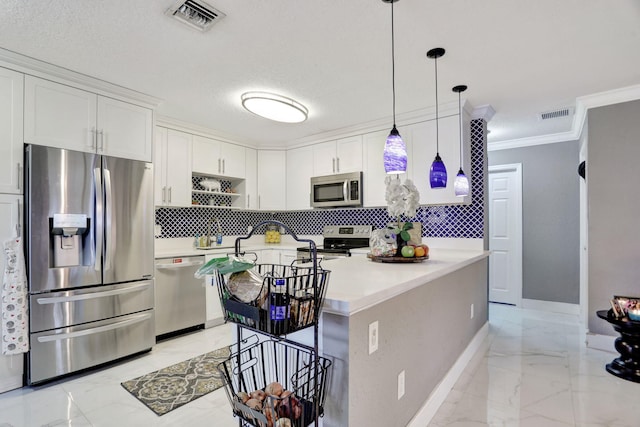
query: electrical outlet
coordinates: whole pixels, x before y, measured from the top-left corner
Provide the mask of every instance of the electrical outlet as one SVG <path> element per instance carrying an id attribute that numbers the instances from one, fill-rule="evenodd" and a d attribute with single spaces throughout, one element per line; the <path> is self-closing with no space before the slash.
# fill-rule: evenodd
<path id="1" fill-rule="evenodd" d="M 371 354 L 377 350 L 378 348 L 379 335 L 378 328 L 378 321 L 376 321 L 369 324 L 369 332 L 368 336 L 369 348 L 369 354 Z"/>
<path id="2" fill-rule="evenodd" d="M 155 237 L 157 237 L 161 236 L 162 232 L 162 226 L 158 224 L 155 224 L 154 227 L 154 233 Z"/>
<path id="3" fill-rule="evenodd" d="M 474 306 L 473 302 L 470 306 L 470 319 L 473 319 L 474 317 Z"/>
<path id="4" fill-rule="evenodd" d="M 398 375 L 398 400 L 399 400 L 404 396 L 405 392 L 405 372 L 403 369 Z"/>

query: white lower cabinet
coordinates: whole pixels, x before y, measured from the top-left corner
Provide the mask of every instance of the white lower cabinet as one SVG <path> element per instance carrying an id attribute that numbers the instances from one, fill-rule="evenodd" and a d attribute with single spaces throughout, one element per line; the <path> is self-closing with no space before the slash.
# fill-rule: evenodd
<path id="1" fill-rule="evenodd" d="M 281 250 L 280 253 L 280 263 L 283 265 L 290 265 L 295 261 L 297 256 L 297 252 L 294 250 Z"/>
<path id="2" fill-rule="evenodd" d="M 208 275 L 205 277 L 206 301 L 206 315 L 205 328 L 209 328 L 224 323 L 224 317 L 218 292 L 217 277 L 216 275 Z M 218 258 L 226 256 L 228 251 L 226 249 L 224 252 L 209 254 L 205 255 L 205 262 L 208 262 L 212 259 Z"/>
<path id="3" fill-rule="evenodd" d="M 22 203 L 22 196 L 14 195 L 0 194 L 0 243 L 13 237 L 16 236 L 17 228 L 20 228 L 20 214 Z M 6 391 L 22 387 L 23 373 L 23 365 L 24 355 L 11 355 L 10 356 L 0 355 L 0 392 Z M 5 258 L 4 254 L 0 258 L 0 272 L 4 272 L 5 266 Z M 2 318 L 2 310 L 0 306 L 0 318 Z"/>

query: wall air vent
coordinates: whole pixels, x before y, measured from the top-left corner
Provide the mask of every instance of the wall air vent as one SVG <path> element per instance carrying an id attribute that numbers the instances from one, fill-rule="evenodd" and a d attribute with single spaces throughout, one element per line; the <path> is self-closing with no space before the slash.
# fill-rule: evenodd
<path id="1" fill-rule="evenodd" d="M 567 117 L 573 115 L 574 111 L 573 112 L 573 107 L 566 107 L 555 110 L 539 113 L 538 116 L 539 120 L 546 120 Z"/>
<path id="2" fill-rule="evenodd" d="M 185 24 L 202 32 L 208 31 L 214 24 L 227 15 L 217 10 L 210 5 L 201 0 L 196 1 L 192 0 L 180 0 L 166 11 L 165 14 L 173 17 Z"/>

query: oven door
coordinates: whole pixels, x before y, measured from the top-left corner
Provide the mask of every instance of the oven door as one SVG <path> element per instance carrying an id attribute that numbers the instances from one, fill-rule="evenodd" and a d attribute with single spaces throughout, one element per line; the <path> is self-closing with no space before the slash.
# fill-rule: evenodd
<path id="1" fill-rule="evenodd" d="M 348 249 L 318 249 L 316 252 L 318 260 L 319 261 L 323 260 L 328 261 L 333 259 L 349 257 L 352 255 Z M 309 248 L 298 248 L 296 261 L 299 263 L 309 262 L 311 261 L 311 257 Z"/>

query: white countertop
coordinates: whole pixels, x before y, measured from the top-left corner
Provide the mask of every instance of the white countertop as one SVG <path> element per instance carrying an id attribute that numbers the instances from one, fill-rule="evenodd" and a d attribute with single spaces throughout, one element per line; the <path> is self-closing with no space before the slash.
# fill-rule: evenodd
<path id="1" fill-rule="evenodd" d="M 193 247 L 194 238 L 156 239 L 155 244 L 155 259 L 164 258 L 194 256 L 225 253 L 234 253 L 235 249 L 235 243 L 237 236 L 224 236 L 222 245 L 213 247 L 209 249 L 197 249 Z M 281 243 L 275 244 L 268 244 L 264 242 L 264 235 L 255 235 L 246 240 L 241 240 L 241 251 L 253 251 L 273 249 L 280 250 L 289 250 L 294 251 L 299 247 L 307 245 L 305 242 L 299 242 L 287 235 L 283 235 Z M 311 239 L 317 244 L 322 243 L 322 236 L 299 236 L 299 238 Z"/>
<path id="2" fill-rule="evenodd" d="M 382 263 L 374 262 L 364 256 L 369 249 L 353 250 L 352 253 L 360 255 L 346 258 L 340 258 L 322 261 L 323 268 L 331 271 L 323 311 L 349 316 L 448 274 L 489 256 L 489 251 L 478 250 L 431 247 L 428 260 L 420 263 Z M 179 257 L 226 253 L 233 253 L 236 236 L 224 236 L 223 245 L 207 250 L 196 249 L 192 246 L 193 238 L 177 239 L 156 239 L 155 258 Z M 306 243 L 296 241 L 288 235 L 282 235 L 282 242 L 278 244 L 265 244 L 263 235 L 256 235 L 247 240 L 241 240 L 241 251 L 253 251 L 273 249 L 293 251 Z M 319 245 L 322 240 L 322 236 L 299 236 L 314 240 Z"/>
<path id="3" fill-rule="evenodd" d="M 489 251 L 444 249 L 435 248 L 430 250 L 429 259 L 421 263 L 382 263 L 374 262 L 365 257 L 359 256 L 331 260 L 323 262 L 323 267 L 331 271 L 323 311 L 349 316 L 375 305 L 448 274 L 489 256 Z"/>

